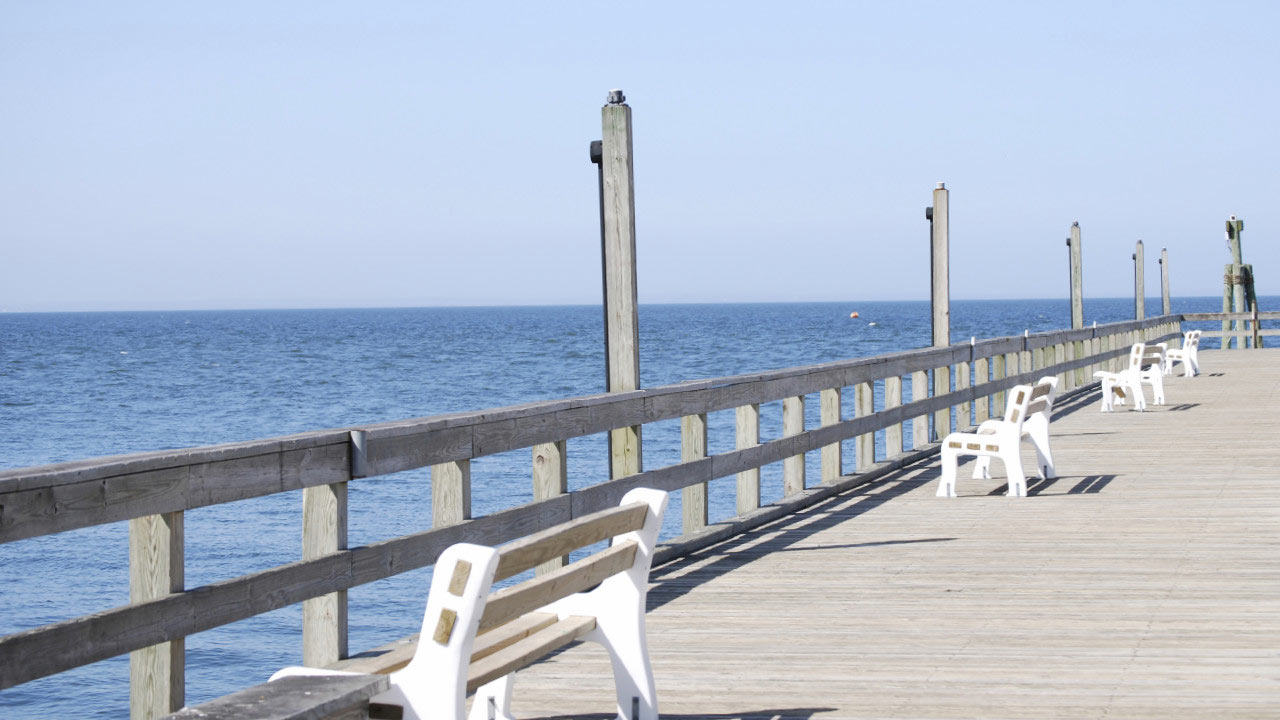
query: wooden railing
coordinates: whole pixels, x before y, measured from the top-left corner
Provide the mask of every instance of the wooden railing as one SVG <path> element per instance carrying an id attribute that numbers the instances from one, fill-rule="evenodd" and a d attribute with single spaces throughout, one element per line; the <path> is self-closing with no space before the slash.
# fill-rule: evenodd
<path id="1" fill-rule="evenodd" d="M 207 447 L 102 458 L 0 472 L 0 543 L 126 520 L 130 521 L 131 604 L 0 638 L 0 689 L 131 651 L 131 711 L 134 717 L 157 717 L 183 705 L 183 637 L 300 602 L 304 603 L 303 656 L 308 665 L 328 665 L 346 655 L 346 590 L 432 564 L 443 550 L 457 541 L 494 545 L 614 505 L 631 488 L 644 486 L 683 493 L 683 537 L 659 553 L 660 560 L 753 527 L 799 507 L 937 452 L 936 437 L 1002 413 L 1006 389 L 1056 373 L 1065 392 L 1090 384 L 1095 368 L 1115 369 L 1133 341 L 1177 340 L 1182 316 L 1172 315 L 1087 328 L 1000 338 L 831 363 L 650 388 Z M 183 511 L 298 489 L 304 489 L 303 560 L 192 589 L 183 587 Z M 676 418 L 682 419 L 682 462 L 567 493 L 566 440 Z M 430 466 L 434 528 L 355 548 L 346 548 L 346 484 L 352 480 Z M 535 502 L 477 518 L 470 517 L 471 459 L 530 447 Z M 708 481 L 737 475 L 737 518 L 708 526 Z M 707 413 L 734 410 L 736 449 L 708 456 Z M 760 467 L 783 462 L 784 500 L 761 508 Z M 782 401 L 783 437 L 760 443 L 760 405 Z M 804 453 L 821 452 L 821 484 L 810 483 L 805 475 Z M 806 429 L 804 407 L 810 394 L 819 395 L 820 426 Z M 953 390 L 930 396 L 929 373 L 954 378 Z M 855 439 L 855 474 L 846 475 L 841 442 Z M 846 388 L 854 389 L 855 417 L 841 417 L 841 397 Z M 885 453 L 875 458 L 875 432 L 885 430 Z M 883 406 L 875 408 L 876 384 L 882 385 Z M 903 423 L 912 427 L 910 447 L 904 441 Z M 904 378 L 909 378 L 910 400 L 903 398 Z"/>
<path id="2" fill-rule="evenodd" d="M 1222 330 L 1202 330 L 1202 338 L 1220 338 L 1220 347 L 1226 350 L 1229 346 L 1233 338 L 1236 349 L 1261 348 L 1264 344 L 1261 338 L 1269 336 L 1280 336 L 1280 329 L 1264 329 L 1260 326 L 1262 321 L 1280 320 L 1280 312 L 1272 311 L 1262 312 L 1256 311 L 1248 313 L 1188 313 L 1181 315 L 1185 322 L 1222 322 Z"/>

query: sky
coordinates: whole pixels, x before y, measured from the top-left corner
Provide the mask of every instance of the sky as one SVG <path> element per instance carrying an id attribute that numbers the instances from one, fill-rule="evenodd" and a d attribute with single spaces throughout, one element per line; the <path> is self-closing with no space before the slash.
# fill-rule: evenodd
<path id="1" fill-rule="evenodd" d="M 1081 224 L 1086 297 L 1132 296 L 1134 243 L 1145 241 L 1147 295 L 1158 294 L 1160 247 L 1168 248 L 1173 295 L 1221 295 L 1227 216 L 1244 218 L 1244 261 L 1254 263 L 1259 295 L 1280 295 L 1280 154 L 1276 143 L 1279 2 L 1089 2 L 571 3 L 321 2 L 115 3 L 0 0 L 0 310 L 27 311 L 552 304 L 596 304 L 601 294 L 596 173 L 588 154 L 609 89 L 622 88 L 633 111 L 637 253 L 640 303 L 925 300 L 929 297 L 928 225 L 923 212 L 938 181 L 950 188 L 951 290 L 954 299 L 1068 297 L 1068 228 Z"/>

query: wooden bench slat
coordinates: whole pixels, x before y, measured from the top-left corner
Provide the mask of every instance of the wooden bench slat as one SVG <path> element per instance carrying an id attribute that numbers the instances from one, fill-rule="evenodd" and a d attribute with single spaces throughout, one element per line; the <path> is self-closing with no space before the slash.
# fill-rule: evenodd
<path id="1" fill-rule="evenodd" d="M 552 602 L 592 587 L 610 576 L 630 568 L 633 564 L 638 545 L 632 540 L 614 546 L 548 574 L 493 593 L 486 604 L 484 613 L 479 624 L 479 632 L 501 625 L 519 616 Z"/>
<path id="2" fill-rule="evenodd" d="M 590 514 L 561 525 L 530 535 L 499 548 L 500 557 L 494 580 L 500 581 L 532 568 L 549 559 L 566 556 L 570 551 L 639 529 L 644 525 L 648 507 L 645 503 L 631 503 Z"/>
<path id="3" fill-rule="evenodd" d="M 553 613 L 531 612 L 512 621 L 477 635 L 472 651 L 471 662 L 475 662 L 509 646 L 557 622 L 559 617 Z"/>
<path id="4" fill-rule="evenodd" d="M 596 619 L 592 617 L 571 616 L 555 623 L 470 665 L 466 692 L 471 693 L 485 684 L 526 666 L 549 653 L 578 639 L 596 627 Z"/>

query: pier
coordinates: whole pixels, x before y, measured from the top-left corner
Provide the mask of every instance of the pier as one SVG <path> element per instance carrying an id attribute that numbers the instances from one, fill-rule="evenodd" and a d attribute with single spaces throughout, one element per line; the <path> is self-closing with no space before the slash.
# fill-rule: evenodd
<path id="1" fill-rule="evenodd" d="M 132 603 L 0 638 L 0 688 L 130 652 L 134 717 L 160 717 L 184 705 L 184 636 L 300 602 L 305 604 L 299 644 L 304 664 L 330 667 L 367 648 L 346 648 L 346 590 L 430 564 L 453 542 L 498 544 L 612 505 L 632 487 L 651 487 L 681 494 L 683 534 L 659 549 L 652 581 L 650 635 L 662 713 L 671 717 L 1053 716 L 1108 717 L 1237 708 L 1242 718 L 1280 700 L 1277 659 L 1276 491 L 1277 350 L 1205 351 L 1202 377 L 1169 379 L 1170 405 L 1101 415 L 1091 370 L 1117 367 L 1134 341 L 1179 341 L 1183 321 L 1221 322 L 1223 315 L 1162 316 L 1085 328 L 988 339 L 777 371 L 211 447 L 95 459 L 0 473 L 0 542 L 129 519 Z M 1057 374 L 1062 397 L 1051 431 L 1062 479 L 1032 485 L 1029 499 L 1002 498 L 1002 481 L 960 480 L 960 499 L 933 498 L 939 436 L 999 414 L 1009 387 Z M 303 560 L 194 589 L 183 586 L 183 511 L 303 488 Z M 346 483 L 424 465 L 431 468 L 434 528 L 356 548 L 346 547 Z M 565 492 L 565 440 L 680 418 L 684 429 L 684 461 Z M 588 649 L 574 647 L 529 670 L 518 680 L 517 711 L 530 716 L 600 712 L 608 707 L 608 671 Z M 471 459 L 520 448 L 530 448 L 535 503 L 474 518 L 470 508 Z M 736 476 L 738 515 L 724 523 L 707 523 L 707 481 Z M 733 412 L 738 449 L 708 456 L 706 413 Z M 784 499 L 761 507 L 759 468 L 783 462 Z M 783 437 L 760 438 L 760 405 L 782 401 Z M 821 477 L 806 477 L 799 456 L 821 454 Z M 805 427 L 803 406 L 816 400 L 823 409 L 820 425 Z M 853 392 L 856 415 L 843 417 L 839 397 Z"/>

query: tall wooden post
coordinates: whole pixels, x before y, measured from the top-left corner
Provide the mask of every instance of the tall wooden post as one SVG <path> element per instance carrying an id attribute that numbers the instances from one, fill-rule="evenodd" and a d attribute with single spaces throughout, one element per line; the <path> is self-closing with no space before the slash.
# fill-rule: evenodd
<path id="1" fill-rule="evenodd" d="M 1140 320 L 1145 319 L 1145 299 L 1144 276 L 1144 255 L 1143 242 L 1139 239 L 1136 244 L 1136 248 L 1135 252 L 1132 256 L 1135 264 L 1135 283 L 1134 287 L 1135 297 L 1135 319 Z"/>
<path id="2" fill-rule="evenodd" d="M 1071 329 L 1083 329 L 1082 257 L 1081 231 L 1078 221 L 1073 223 L 1070 229 L 1070 236 L 1067 240 L 1069 251 L 1070 297 L 1070 313 Z"/>
<path id="3" fill-rule="evenodd" d="M 704 482 L 682 488 L 683 534 L 689 534 L 705 529 L 708 523 L 708 483 Z M 707 414 L 702 413 L 683 417 L 681 427 L 682 462 L 691 462 L 706 458 L 708 441 Z"/>
<path id="4" fill-rule="evenodd" d="M 602 112 L 602 145 L 601 170 L 603 177 L 604 257 L 607 303 L 607 357 L 609 376 L 608 392 L 623 392 L 639 389 L 638 307 L 637 292 L 634 187 L 632 151 L 632 113 L 621 90 L 611 90 Z M 610 431 L 611 475 L 614 479 L 642 472 L 641 425 Z"/>
<path id="5" fill-rule="evenodd" d="M 934 346 L 944 347 L 950 345 L 949 270 L 949 192 L 941 181 L 933 192 L 933 205 L 926 210 L 926 216 L 931 224 L 931 278 L 932 340 Z M 934 370 L 934 396 L 948 394 L 951 389 L 950 367 L 943 367 Z M 934 436 L 930 439 L 937 440 L 950 432 L 950 408 L 937 410 L 934 417 Z"/>
<path id="6" fill-rule="evenodd" d="M 130 602 L 137 603 L 155 599 L 184 590 L 184 515 L 180 511 L 131 519 L 129 525 L 130 586 Z M 185 638 L 179 638 L 130 653 L 130 717 L 134 720 L 149 720 L 162 717 L 178 710 L 185 704 Z"/>
<path id="7" fill-rule="evenodd" d="M 1161 273 L 1162 315 L 1171 315 L 1171 301 L 1169 279 L 1168 257 L 1167 248 L 1162 247 L 1159 261 Z"/>

